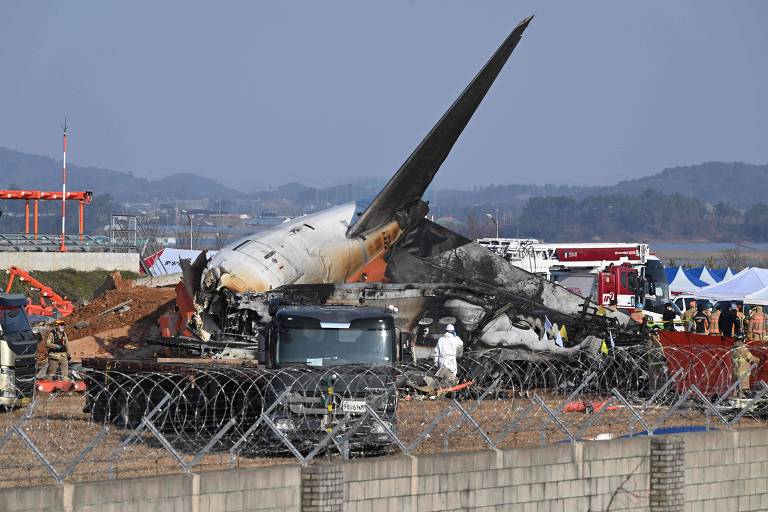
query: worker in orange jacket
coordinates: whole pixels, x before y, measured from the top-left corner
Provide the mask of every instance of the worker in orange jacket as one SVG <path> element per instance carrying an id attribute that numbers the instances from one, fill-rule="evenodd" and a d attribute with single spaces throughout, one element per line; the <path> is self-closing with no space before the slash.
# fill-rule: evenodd
<path id="1" fill-rule="evenodd" d="M 763 341 L 765 338 L 765 315 L 762 306 L 756 305 L 751 309 L 749 317 L 747 321 L 748 333 L 748 340 L 753 341 Z"/>
<path id="2" fill-rule="evenodd" d="M 645 320 L 645 316 L 643 312 L 643 306 L 638 303 L 631 313 L 629 319 L 638 324 L 642 325 Z"/>
<path id="3" fill-rule="evenodd" d="M 719 336 L 721 335 L 719 327 L 719 320 L 721 312 L 720 310 L 720 306 L 716 306 L 714 311 L 712 311 L 710 315 L 709 326 L 709 335 Z"/>

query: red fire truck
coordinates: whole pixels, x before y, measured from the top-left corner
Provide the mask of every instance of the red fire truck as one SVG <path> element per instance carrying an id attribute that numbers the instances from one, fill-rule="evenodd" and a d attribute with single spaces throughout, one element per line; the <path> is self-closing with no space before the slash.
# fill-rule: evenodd
<path id="1" fill-rule="evenodd" d="M 578 294 L 607 306 L 614 300 L 620 308 L 629 309 L 641 302 L 648 310 L 660 312 L 663 304 L 669 300 L 669 293 L 662 262 L 651 253 L 647 244 L 637 243 L 546 243 L 533 239 L 484 238 L 477 242 L 502 256 L 514 265 L 555 282 Z"/>

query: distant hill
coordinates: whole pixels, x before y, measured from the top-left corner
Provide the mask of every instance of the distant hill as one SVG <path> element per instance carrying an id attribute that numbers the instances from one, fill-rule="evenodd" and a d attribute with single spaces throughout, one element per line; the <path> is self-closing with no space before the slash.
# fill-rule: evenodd
<path id="1" fill-rule="evenodd" d="M 665 169 L 659 173 L 649 176 L 621 182 L 615 186 L 606 188 L 606 192 L 620 192 L 626 194 L 636 194 L 650 188 L 667 194 L 678 194 L 699 199 L 705 202 L 714 204 L 722 202 L 744 207 L 768 201 L 768 164 L 756 165 L 739 162 L 709 162 L 703 164 Z"/>
<path id="2" fill-rule="evenodd" d="M 245 195 L 212 179 L 188 173 L 178 173 L 155 180 L 137 177 L 130 172 L 124 172 L 94 167 L 85 167 L 69 164 L 68 169 L 68 187 L 72 190 L 93 190 L 97 195 L 110 194 L 120 201 L 142 201 L 154 198 L 162 199 L 167 198 L 236 198 Z M 0 189 L 13 185 L 18 188 L 47 190 L 60 188 L 61 178 L 61 162 L 45 156 L 28 154 L 0 147 Z"/>
<path id="3" fill-rule="evenodd" d="M 737 162 L 709 162 L 696 165 L 666 169 L 653 175 L 600 186 L 524 185 L 519 184 L 476 186 L 462 190 L 430 190 L 425 197 L 436 205 L 452 205 L 456 207 L 471 207 L 477 205 L 507 204 L 516 209 L 522 208 L 530 197 L 571 197 L 578 200 L 596 196 L 638 195 L 649 189 L 666 194 L 678 194 L 712 204 L 720 202 L 732 204 L 738 208 L 745 208 L 768 200 L 768 164 L 756 165 Z M 189 173 L 180 173 L 153 180 L 137 177 L 131 173 L 100 168 L 70 165 L 70 188 L 75 189 L 88 189 L 100 194 L 111 194 L 118 201 L 140 201 L 152 199 L 241 198 L 279 199 L 295 202 L 299 206 L 310 210 L 372 196 L 380 190 L 385 180 L 380 178 L 340 183 L 320 189 L 297 183 L 288 183 L 277 188 L 248 194 L 228 187 L 213 179 Z M 13 184 L 20 188 L 41 189 L 57 188 L 60 182 L 61 162 L 52 158 L 0 148 L 0 189 Z"/>
<path id="4" fill-rule="evenodd" d="M 433 198 L 441 202 L 448 201 L 475 204 L 520 204 L 532 197 L 566 196 L 581 199 L 597 196 L 626 195 L 638 195 L 649 189 L 668 194 L 677 194 L 698 199 L 706 203 L 715 204 L 721 202 L 744 208 L 768 200 L 768 164 L 756 165 L 739 162 L 709 162 L 685 167 L 669 168 L 650 176 L 622 181 L 614 185 L 592 186 L 522 185 L 493 185 L 466 190 L 439 190 Z"/>

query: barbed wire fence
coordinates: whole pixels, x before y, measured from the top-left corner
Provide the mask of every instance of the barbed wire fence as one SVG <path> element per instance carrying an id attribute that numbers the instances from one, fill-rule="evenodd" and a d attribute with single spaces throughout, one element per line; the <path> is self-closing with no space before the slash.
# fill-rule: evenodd
<path id="1" fill-rule="evenodd" d="M 612 349 L 609 353 L 557 361 L 500 349 L 465 354 L 460 360 L 459 386 L 435 391 L 424 386 L 424 377 L 434 376 L 437 369 L 431 363 L 384 367 L 343 367 L 267 369 L 235 366 L 159 366 L 155 369 L 85 370 L 86 395 L 38 393 L 30 405 L 0 414 L 0 487 L 14 486 L 289 463 L 309 464 L 312 460 L 516 447 L 641 435 L 658 435 L 678 429 L 730 429 L 763 424 L 768 413 L 768 384 L 759 378 L 768 349 L 749 347 L 757 359 L 747 372 L 735 370 L 732 351 L 721 349 L 627 347 Z M 739 398 L 746 387 L 751 389 L 745 398 Z"/>

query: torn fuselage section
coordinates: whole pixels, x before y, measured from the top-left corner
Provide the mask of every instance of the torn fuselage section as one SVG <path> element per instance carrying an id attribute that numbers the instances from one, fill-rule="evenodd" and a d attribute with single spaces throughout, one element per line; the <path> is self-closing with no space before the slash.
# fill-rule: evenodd
<path id="1" fill-rule="evenodd" d="M 488 285 L 420 284 L 348 283 L 344 284 L 291 285 L 269 292 L 249 292 L 229 295 L 221 304 L 223 313 L 216 316 L 224 321 L 211 335 L 214 340 L 234 340 L 262 346 L 275 311 L 282 305 L 345 306 L 369 306 L 386 310 L 393 315 L 399 336 L 407 339 L 412 357 L 417 361 L 431 359 L 433 349 L 448 324 L 452 324 L 464 342 L 467 351 L 496 351 L 503 348 L 504 357 L 519 360 L 567 360 L 578 357 L 585 352 L 595 355 L 599 350 L 602 340 L 612 336 L 625 342 L 642 343 L 639 334 L 624 330 L 613 318 L 589 314 L 569 315 Z M 553 342 L 560 327 L 565 327 L 571 341 L 562 348 Z M 545 318 L 550 320 L 552 326 L 545 325 Z"/>

